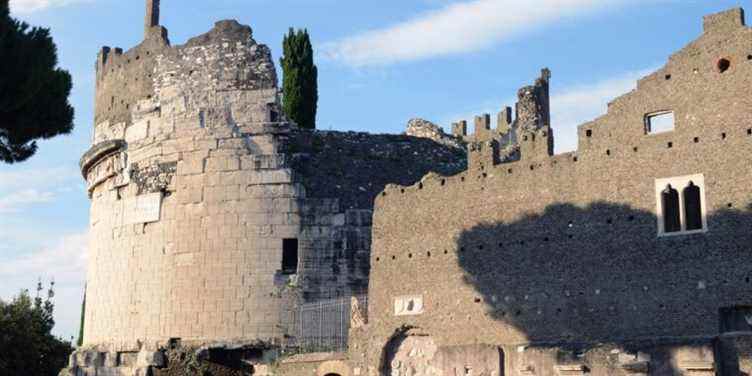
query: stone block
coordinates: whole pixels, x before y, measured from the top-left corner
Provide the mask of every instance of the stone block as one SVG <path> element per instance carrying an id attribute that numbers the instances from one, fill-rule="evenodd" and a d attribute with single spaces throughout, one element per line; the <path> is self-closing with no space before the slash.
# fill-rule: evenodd
<path id="1" fill-rule="evenodd" d="M 211 172 L 232 171 L 240 169 L 240 162 L 239 157 L 235 156 L 223 156 L 212 156 L 206 160 L 206 171 Z"/>
<path id="2" fill-rule="evenodd" d="M 125 130 L 125 141 L 130 144 L 144 139 L 148 137 L 149 133 L 149 128 L 150 122 L 147 120 L 140 120 L 127 127 Z"/>
<path id="3" fill-rule="evenodd" d="M 137 367 L 148 367 L 152 366 L 157 367 L 162 367 L 165 365 L 166 361 L 164 353 L 160 351 L 142 351 L 138 353 L 137 362 L 136 363 Z"/>
<path id="4" fill-rule="evenodd" d="M 182 175 L 197 174 L 203 173 L 205 168 L 205 157 L 198 155 L 191 155 L 185 156 L 182 160 L 178 161 L 177 170 L 178 175 Z"/>
<path id="5" fill-rule="evenodd" d="M 162 193 L 154 193 L 134 197 L 123 200 L 123 225 L 132 224 L 156 222 L 160 220 L 161 205 L 162 199 Z"/>

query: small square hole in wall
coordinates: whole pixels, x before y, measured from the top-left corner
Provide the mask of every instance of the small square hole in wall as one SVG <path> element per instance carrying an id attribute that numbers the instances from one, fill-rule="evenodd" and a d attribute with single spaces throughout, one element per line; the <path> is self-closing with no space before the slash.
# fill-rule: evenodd
<path id="1" fill-rule="evenodd" d="M 668 142 L 667 144 L 667 148 L 672 148 L 673 146 L 673 142 Z"/>
<path id="2" fill-rule="evenodd" d="M 727 134 L 725 132 L 721 134 L 721 139 L 725 139 L 727 138 Z"/>
<path id="3" fill-rule="evenodd" d="M 586 131 L 586 137 L 590 138 L 590 136 L 591 138 L 593 133 L 592 130 L 589 129 L 587 130 Z"/>
<path id="4" fill-rule="evenodd" d="M 653 134 L 673 131 L 675 127 L 675 117 L 673 111 L 663 111 L 645 115 L 645 134 Z"/>
<path id="5" fill-rule="evenodd" d="M 671 74 L 666 74 L 665 77 L 666 80 L 670 80 L 672 78 Z"/>
<path id="6" fill-rule="evenodd" d="M 693 141 L 695 142 L 693 143 L 699 143 L 699 137 L 694 137 Z"/>
<path id="7" fill-rule="evenodd" d="M 752 128 L 751 128 L 747 130 L 747 135 L 752 135 Z"/>

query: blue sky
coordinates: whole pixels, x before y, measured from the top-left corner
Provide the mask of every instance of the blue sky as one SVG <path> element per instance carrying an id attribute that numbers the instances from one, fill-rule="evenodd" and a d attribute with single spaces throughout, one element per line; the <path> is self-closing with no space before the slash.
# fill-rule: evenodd
<path id="1" fill-rule="evenodd" d="M 361 1 L 327 0 L 162 0 L 162 24 L 168 28 L 173 45 L 210 29 L 216 20 L 231 18 L 252 26 L 255 40 L 270 46 L 277 64 L 282 37 L 290 26 L 309 29 L 317 54 L 320 94 L 318 128 L 400 134 L 411 117 L 423 117 L 448 129 L 451 122 L 485 112 L 495 113 L 503 105 L 512 106 L 517 88 L 533 81 L 544 66 L 552 69 L 552 121 L 559 152 L 575 150 L 576 125 L 604 113 L 607 101 L 633 88 L 637 78 L 661 66 L 671 54 L 702 34 L 701 16 L 736 6 L 752 9 L 752 0 L 737 1 L 725 0 L 403 0 Z M 74 74 L 74 88 L 71 100 L 76 110 L 74 133 L 41 143 L 39 153 L 29 161 L 15 165 L 0 165 L 0 298 L 8 298 L 24 288 L 33 289 L 37 279 L 57 281 L 57 334 L 69 338 L 77 332 L 85 269 L 88 201 L 76 162 L 89 145 L 93 125 L 94 63 L 100 46 L 130 48 L 139 42 L 143 32 L 144 2 L 137 0 L 11 0 L 12 14 L 33 24 L 50 27 L 59 49 L 60 65 Z"/>

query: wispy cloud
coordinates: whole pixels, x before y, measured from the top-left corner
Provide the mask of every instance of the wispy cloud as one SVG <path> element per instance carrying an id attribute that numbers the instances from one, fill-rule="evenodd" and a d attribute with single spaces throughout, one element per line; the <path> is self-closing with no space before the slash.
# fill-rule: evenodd
<path id="1" fill-rule="evenodd" d="M 64 166 L 62 167 L 56 167 L 29 169 L 28 168 L 5 171 L 0 171 L 0 193 L 22 187 L 37 186 L 43 185 L 48 186 L 54 186 L 60 183 L 68 181 L 77 181 L 82 179 L 80 173 L 71 167 Z"/>
<path id="2" fill-rule="evenodd" d="M 51 202 L 55 196 L 54 192 L 44 191 L 40 191 L 36 189 L 26 189 L 19 191 L 8 194 L 9 195 L 0 196 L 0 214 L 17 212 L 24 206 Z"/>
<path id="3" fill-rule="evenodd" d="M 10 7 L 13 12 L 24 13 L 31 13 L 57 7 L 65 6 L 70 4 L 86 2 L 92 0 L 10 0 Z"/>
<path id="4" fill-rule="evenodd" d="M 542 0 L 530 1 L 508 0 L 474 0 L 452 3 L 440 9 L 428 12 L 405 22 L 380 29 L 369 31 L 337 41 L 323 44 L 322 49 L 324 56 L 356 67 L 372 65 L 386 65 L 399 62 L 417 60 L 438 56 L 477 51 L 492 45 L 509 39 L 536 28 L 543 27 L 561 20 L 605 10 L 621 4 L 626 4 L 627 0 Z"/>
<path id="5" fill-rule="evenodd" d="M 551 105 L 551 120 L 555 138 L 555 147 L 557 153 L 572 151 L 577 149 L 577 126 L 606 113 L 608 103 L 617 97 L 634 89 L 638 79 L 656 70 L 658 68 L 651 68 L 641 70 L 625 72 L 616 76 L 598 81 L 580 84 L 559 89 L 552 82 Z M 513 96 L 505 99 L 495 98 L 484 101 L 479 107 L 464 111 L 460 114 L 444 117 L 443 123 L 464 119 L 471 119 L 476 115 L 484 113 L 490 113 L 494 114 L 500 110 L 502 104 L 513 106 L 516 100 Z M 472 128 L 467 131 L 472 132 Z"/>
<path id="6" fill-rule="evenodd" d="M 55 318 L 56 322 L 55 333 L 66 338 L 75 335 L 79 321 L 82 296 L 85 280 L 88 238 L 85 232 L 65 235 L 35 251 L 13 258 L 0 258 L 0 278 L 3 282 L 0 286 L 0 298 L 8 299 L 19 293 L 19 285 L 31 290 L 35 287 L 37 279 L 41 278 L 44 282 L 55 281 Z"/>
<path id="7" fill-rule="evenodd" d="M 58 194 L 67 190 L 74 181 L 78 181 L 80 177 L 74 169 L 65 167 L 53 167 L 55 168 L 29 169 L 14 171 L 0 171 L 0 213 L 7 213 L 18 212 L 26 206 L 51 202 Z"/>

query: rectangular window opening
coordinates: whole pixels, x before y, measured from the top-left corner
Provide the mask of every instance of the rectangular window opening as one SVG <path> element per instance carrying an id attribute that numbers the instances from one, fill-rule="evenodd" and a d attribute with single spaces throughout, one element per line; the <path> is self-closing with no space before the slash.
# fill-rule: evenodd
<path id="1" fill-rule="evenodd" d="M 646 115 L 645 120 L 645 134 L 654 134 L 668 132 L 675 130 L 675 119 L 673 111 L 664 111 Z"/>
<path id="2" fill-rule="evenodd" d="M 282 273 L 287 275 L 296 274 L 298 267 L 298 239 L 283 239 L 283 246 L 282 269 Z"/>

